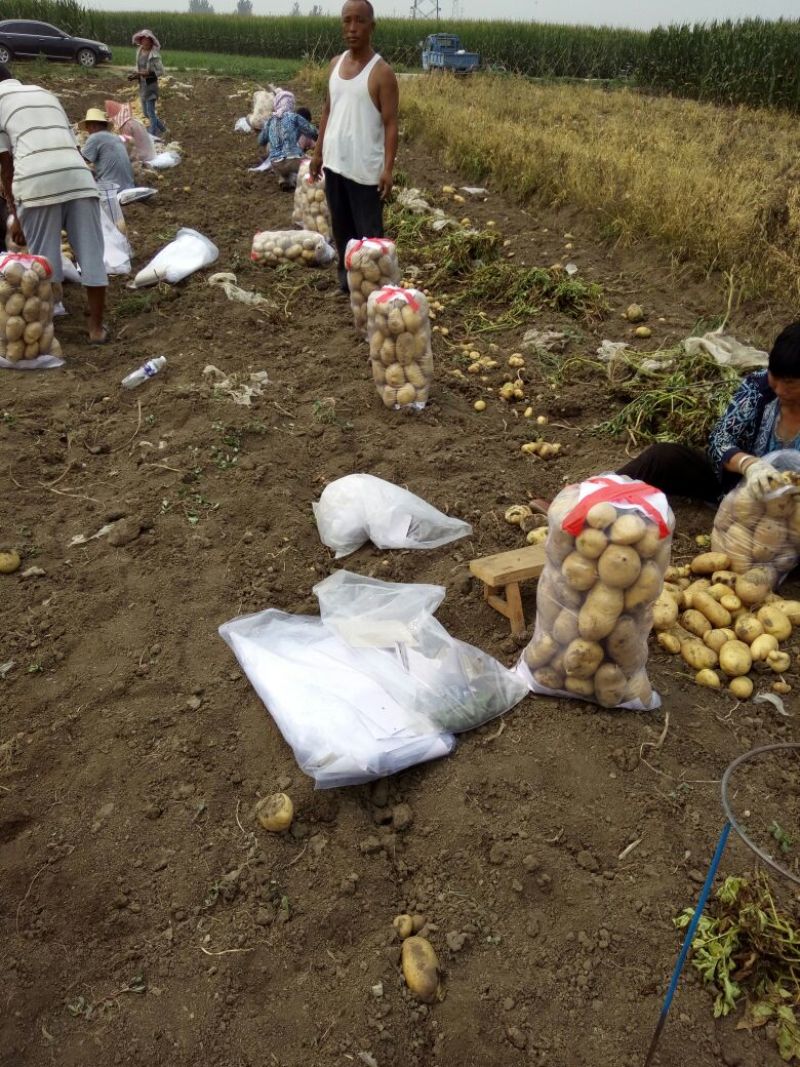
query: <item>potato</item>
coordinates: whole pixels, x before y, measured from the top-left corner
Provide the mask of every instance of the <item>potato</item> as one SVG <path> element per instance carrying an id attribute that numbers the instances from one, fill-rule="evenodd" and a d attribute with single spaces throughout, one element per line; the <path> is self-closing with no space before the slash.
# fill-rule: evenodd
<path id="1" fill-rule="evenodd" d="M 752 659 L 750 648 L 741 640 L 727 641 L 719 650 L 719 666 L 730 678 L 748 674 L 752 666 Z"/>
<path id="2" fill-rule="evenodd" d="M 727 593 L 720 598 L 719 603 L 724 609 L 730 613 L 739 612 L 743 607 L 741 600 L 736 595 L 731 593 Z"/>
<path id="3" fill-rule="evenodd" d="M 25 348 L 25 343 L 21 340 L 7 342 L 5 349 L 6 358 L 11 362 L 18 362 L 24 358 Z M 56 354 L 51 345 L 51 354 Z"/>
<path id="4" fill-rule="evenodd" d="M 685 587 L 684 592 L 684 601 L 687 607 L 693 607 L 693 597 L 695 593 L 702 592 L 707 592 L 711 584 L 708 579 L 697 579 Z"/>
<path id="5" fill-rule="evenodd" d="M 757 522 L 764 513 L 764 505 L 762 500 L 754 496 L 746 486 L 742 486 L 732 497 L 731 507 L 736 523 L 745 525 Z"/>
<path id="6" fill-rule="evenodd" d="M 619 544 L 610 544 L 598 559 L 597 564 L 597 571 L 602 581 L 607 585 L 615 588 L 626 589 L 633 585 L 639 576 L 642 565 L 641 559 L 634 548 Z"/>
<path id="7" fill-rule="evenodd" d="M 616 664 L 604 663 L 597 669 L 594 679 L 595 698 L 600 705 L 608 708 L 618 706 L 622 700 L 628 685 L 627 678 L 623 672 Z"/>
<path id="8" fill-rule="evenodd" d="M 532 642 L 524 650 L 524 661 L 533 672 L 550 662 L 559 650 L 559 644 L 550 636 L 544 633 L 536 643 Z"/>
<path id="9" fill-rule="evenodd" d="M 764 633 L 764 626 L 754 614 L 746 613 L 741 615 L 735 620 L 734 631 L 737 638 L 749 645 Z"/>
<path id="10" fill-rule="evenodd" d="M 728 689 L 734 697 L 740 700 L 748 700 L 752 695 L 754 686 L 752 680 L 746 676 L 738 676 L 731 679 L 728 685 Z"/>
<path id="11" fill-rule="evenodd" d="M 612 632 L 623 609 L 624 601 L 622 590 L 598 582 L 588 593 L 578 615 L 578 626 L 581 637 L 594 641 L 600 641 Z"/>
<path id="12" fill-rule="evenodd" d="M 396 339 L 395 344 L 397 356 L 397 360 L 401 365 L 406 366 L 414 363 L 415 357 L 415 342 L 414 338 L 411 334 L 402 332 Z"/>
<path id="13" fill-rule="evenodd" d="M 737 577 L 735 585 L 735 592 L 745 606 L 759 606 L 766 598 L 772 590 L 775 577 L 775 572 L 770 568 L 764 566 L 749 569 Z"/>
<path id="14" fill-rule="evenodd" d="M 661 546 L 662 540 L 660 536 L 659 528 L 652 522 L 645 522 L 645 533 L 635 544 L 636 551 L 642 559 L 648 559 L 654 557 Z"/>
<path id="15" fill-rule="evenodd" d="M 561 690 L 564 688 L 565 678 L 564 674 L 549 666 L 545 666 L 533 672 L 533 678 L 536 683 L 544 688 L 552 690 Z"/>
<path id="16" fill-rule="evenodd" d="M 690 601 L 693 609 L 701 612 L 707 618 L 714 628 L 720 628 L 730 626 L 732 620 L 729 612 L 706 591 L 697 591 L 692 596 Z"/>
<path id="17" fill-rule="evenodd" d="M 418 935 L 413 935 L 405 939 L 402 944 L 401 961 L 403 975 L 408 988 L 417 1000 L 427 1004 L 434 1003 L 439 995 L 439 963 L 434 949 L 428 940 Z"/>
<path id="18" fill-rule="evenodd" d="M 698 637 L 702 637 L 713 629 L 712 624 L 705 615 L 695 609 L 689 609 L 681 615 L 681 625 L 690 633 Z"/>
<path id="19" fill-rule="evenodd" d="M 37 322 L 40 317 L 42 302 L 37 296 L 31 296 L 26 300 L 22 310 L 22 317 L 26 323 L 30 323 Z"/>
<path id="20" fill-rule="evenodd" d="M 593 678 L 586 679 L 568 676 L 565 680 L 564 685 L 564 689 L 568 692 L 576 696 L 591 699 L 594 695 L 594 682 Z"/>
<path id="21" fill-rule="evenodd" d="M 696 684 L 707 688 L 720 689 L 722 684 L 717 673 L 710 669 L 706 668 L 696 672 L 695 679 Z"/>
<path id="22" fill-rule="evenodd" d="M 600 556 L 607 546 L 609 540 L 602 531 L 587 526 L 575 539 L 575 547 L 577 552 L 582 556 L 588 559 L 595 560 Z"/>
<path id="23" fill-rule="evenodd" d="M 602 646 L 593 641 L 578 638 L 569 644 L 564 655 L 564 672 L 569 676 L 586 679 L 594 675 L 603 659 L 604 655 Z"/>
<path id="24" fill-rule="evenodd" d="M 382 344 L 380 351 L 380 359 L 384 366 L 388 367 L 393 365 L 400 366 L 397 362 L 396 357 L 396 348 L 394 339 L 387 337 Z"/>
<path id="25" fill-rule="evenodd" d="M 416 362 L 412 362 L 404 368 L 407 381 L 418 389 L 426 388 L 430 379 L 422 370 Z M 402 335 L 398 340 L 398 346 L 403 337 L 409 335 Z"/>
<path id="26" fill-rule="evenodd" d="M 614 522 L 609 532 L 609 538 L 612 543 L 623 545 L 633 545 L 643 537 L 646 531 L 646 524 L 641 517 L 633 513 L 624 513 Z"/>
<path id="27" fill-rule="evenodd" d="M 690 563 L 690 569 L 693 574 L 702 575 L 711 575 L 716 571 L 728 570 L 730 562 L 728 556 L 723 553 L 711 552 L 708 552 L 697 555 Z"/>
<path id="28" fill-rule="evenodd" d="M 653 603 L 659 596 L 663 584 L 662 571 L 654 561 L 650 560 L 643 563 L 639 576 L 633 585 L 626 590 L 624 603 L 626 611 L 631 611 L 641 606 Z"/>
<path id="29" fill-rule="evenodd" d="M 26 299 L 20 292 L 15 292 L 11 297 L 7 299 L 5 306 L 5 311 L 9 317 L 20 316 L 26 303 Z"/>
<path id="30" fill-rule="evenodd" d="M 780 642 L 787 640 L 791 636 L 792 625 L 786 614 L 774 605 L 767 605 L 758 610 L 756 617 L 763 627 L 764 632 L 773 636 Z"/>
<path id="31" fill-rule="evenodd" d="M 32 270 L 25 270 L 20 281 L 20 290 L 25 297 L 32 297 L 38 290 L 40 279 L 38 274 Z"/>
<path id="32" fill-rule="evenodd" d="M 579 636 L 578 631 L 578 619 L 577 614 L 573 611 L 566 608 L 559 612 L 552 627 L 552 636 L 559 646 L 567 646 Z"/>
<path id="33" fill-rule="evenodd" d="M 778 650 L 778 642 L 775 636 L 771 634 L 763 633 L 755 638 L 750 645 L 750 651 L 754 662 L 765 662 L 770 653 Z"/>
<path id="34" fill-rule="evenodd" d="M 694 670 L 710 669 L 716 666 L 718 662 L 717 654 L 709 648 L 698 638 L 692 638 L 681 643 L 680 653 L 685 662 Z"/>
<path id="35" fill-rule="evenodd" d="M 646 635 L 641 624 L 629 615 L 621 615 L 618 620 L 616 625 L 606 640 L 606 647 L 609 657 L 628 675 L 645 665 L 647 655 Z"/>
<path id="36" fill-rule="evenodd" d="M 734 640 L 736 636 L 735 632 L 729 628 L 722 628 L 720 629 L 713 629 L 704 634 L 702 639 L 705 644 L 714 651 L 718 653 L 722 645 L 729 641 Z"/>
<path id="37" fill-rule="evenodd" d="M 397 390 L 387 385 L 382 388 L 381 397 L 384 406 L 389 409 L 393 409 L 397 401 Z"/>
<path id="38" fill-rule="evenodd" d="M 792 600 L 782 600 L 778 605 L 780 609 L 786 616 L 794 627 L 800 624 L 800 601 Z"/>
<path id="39" fill-rule="evenodd" d="M 13 261 L 3 268 L 3 276 L 8 284 L 15 288 L 19 287 L 26 268 L 19 262 Z"/>
<path id="40" fill-rule="evenodd" d="M 791 658 L 788 652 L 776 650 L 768 654 L 766 662 L 770 669 L 776 673 L 784 673 L 791 667 Z"/>
<path id="41" fill-rule="evenodd" d="M 397 933 L 401 940 L 405 940 L 414 933 L 414 926 L 412 916 L 404 913 L 396 916 L 392 921 L 392 925 Z"/>
<path id="42" fill-rule="evenodd" d="M 372 360 L 371 364 L 373 380 L 379 388 L 379 392 L 382 392 L 382 387 L 386 384 L 385 379 L 385 369 L 382 363 L 378 360 Z"/>
<path id="43" fill-rule="evenodd" d="M 649 708 L 651 704 L 653 696 L 653 691 L 648 677 L 646 671 L 642 670 L 637 672 L 629 680 L 623 698 L 623 703 L 638 702 L 645 708 Z"/>
<path id="44" fill-rule="evenodd" d="M 722 570 L 718 571 L 715 571 L 712 576 L 712 583 L 716 585 L 719 584 L 726 585 L 729 589 L 733 589 L 738 576 L 736 572 L 729 570 Z"/>
<path id="45" fill-rule="evenodd" d="M 24 320 L 19 315 L 8 317 L 6 324 L 5 334 L 7 341 L 11 342 L 20 340 L 23 336 L 26 324 Z"/>
<path id="46" fill-rule="evenodd" d="M 284 793 L 277 793 L 259 800 L 256 806 L 256 816 L 262 827 L 271 832 L 280 832 L 288 830 L 292 822 L 294 811 L 294 807 L 290 797 Z"/>
<path id="47" fill-rule="evenodd" d="M 35 359 L 40 355 L 40 351 L 38 342 L 25 343 L 24 352 L 24 358 L 27 360 L 31 360 Z"/>
<path id="48" fill-rule="evenodd" d="M 676 634 L 665 631 L 661 631 L 657 637 L 657 641 L 660 647 L 665 651 L 671 654 L 678 654 L 681 650 L 681 640 Z"/>
<path id="49" fill-rule="evenodd" d="M 397 404 L 404 407 L 414 404 L 418 398 L 417 391 L 413 384 L 407 383 L 397 389 Z"/>
<path id="50" fill-rule="evenodd" d="M 37 321 L 38 322 L 29 322 L 26 326 L 23 334 L 23 338 L 26 344 L 38 343 L 43 333 L 43 327 L 41 323 Z"/>
<path id="51" fill-rule="evenodd" d="M 592 528 L 602 530 L 609 526 L 616 521 L 617 516 L 617 512 L 613 505 L 606 502 L 592 505 L 586 516 L 586 524 Z"/>
<path id="52" fill-rule="evenodd" d="M 572 552 L 565 558 L 561 568 L 564 579 L 571 588 L 580 591 L 588 591 L 595 585 L 598 575 L 598 570 L 594 561 L 585 558 L 577 552 Z"/>
<path id="53" fill-rule="evenodd" d="M 653 626 L 658 631 L 668 630 L 677 620 L 679 611 L 678 604 L 674 598 L 667 593 L 663 592 L 659 595 L 653 606 Z"/>
<path id="54" fill-rule="evenodd" d="M 775 557 L 786 542 L 787 532 L 785 524 L 776 519 L 764 516 L 757 524 L 752 535 L 752 556 L 755 562 L 769 562 Z"/>

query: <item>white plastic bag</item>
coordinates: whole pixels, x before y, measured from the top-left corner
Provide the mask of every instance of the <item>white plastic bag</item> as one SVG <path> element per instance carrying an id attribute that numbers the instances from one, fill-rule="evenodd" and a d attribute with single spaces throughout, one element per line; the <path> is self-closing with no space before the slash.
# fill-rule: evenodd
<path id="1" fill-rule="evenodd" d="M 105 210 L 100 210 L 104 245 L 103 259 L 106 272 L 110 275 L 123 275 L 131 272 L 131 248 L 126 236 L 114 223 Z"/>
<path id="2" fill-rule="evenodd" d="M 523 680 L 481 651 L 451 637 L 432 615 L 445 595 L 444 587 L 383 582 L 340 570 L 313 589 L 320 601 L 321 619 L 290 615 L 272 610 L 228 622 L 219 629 L 291 747 L 301 768 L 322 788 L 355 784 L 391 774 L 414 764 L 448 754 L 456 744 L 452 733 L 476 727 L 504 712 L 524 698 L 527 688 Z"/>
<path id="3" fill-rule="evenodd" d="M 179 165 L 181 161 L 181 157 L 179 153 L 173 150 L 166 150 L 159 153 L 151 159 L 144 162 L 144 165 L 156 169 L 169 169 Z"/>
<path id="4" fill-rule="evenodd" d="M 534 693 L 586 700 L 604 706 L 648 711 L 660 706 L 660 698 L 651 686 L 647 675 L 648 637 L 652 624 L 652 606 L 662 590 L 665 570 L 669 563 L 674 519 L 664 494 L 649 485 L 610 473 L 565 488 L 554 500 L 548 512 L 547 562 L 537 586 L 537 610 L 534 634 L 517 667 Z"/>
<path id="5" fill-rule="evenodd" d="M 81 285 L 81 277 L 80 268 L 68 257 L 62 252 L 61 256 L 63 281 Z"/>
<path id="6" fill-rule="evenodd" d="M 333 248 L 320 233 L 308 230 L 287 230 L 285 231 L 264 231 L 256 233 L 253 239 L 250 258 L 254 262 L 271 266 L 277 266 L 292 262 L 306 266 L 327 266 L 337 257 Z"/>
<path id="7" fill-rule="evenodd" d="M 313 590 L 319 601 L 322 622 L 358 653 L 362 664 L 393 696 L 426 720 L 432 729 L 458 733 L 475 728 L 508 710 L 525 697 L 528 687 L 522 678 L 479 649 L 453 638 L 433 616 L 447 593 L 442 586 L 387 582 L 341 570 L 318 583 Z"/>
<path id="8" fill-rule="evenodd" d="M 405 489 L 372 475 L 357 473 L 342 477 L 328 484 L 312 507 L 322 542 L 335 551 L 336 558 L 347 556 L 369 540 L 378 548 L 432 549 L 470 535 L 473 530 L 469 523 L 443 514 L 424 500 Z"/>
<path id="9" fill-rule="evenodd" d="M 207 238 L 197 231 L 189 228 L 181 228 L 173 241 L 159 251 L 147 266 L 138 272 L 130 286 L 132 288 L 141 288 L 163 281 L 174 284 L 182 280 L 191 274 L 213 263 L 220 256 L 217 247 Z"/>
<path id="10" fill-rule="evenodd" d="M 421 717 L 406 709 L 363 668 L 358 653 L 316 619 L 269 610 L 234 620 L 219 627 L 219 634 L 228 644 L 292 750 L 299 766 L 322 789 L 360 783 L 391 774 L 418 763 L 446 755 L 456 746 L 453 735 L 432 732 Z"/>
<path id="11" fill-rule="evenodd" d="M 135 187 L 123 190 L 118 193 L 118 202 L 123 206 L 129 203 L 148 200 L 157 195 L 157 189 L 149 187 Z"/>
<path id="12" fill-rule="evenodd" d="M 247 134 L 253 132 L 253 128 L 250 124 L 246 116 L 242 116 L 236 120 L 234 127 L 234 132 L 238 132 Z"/>

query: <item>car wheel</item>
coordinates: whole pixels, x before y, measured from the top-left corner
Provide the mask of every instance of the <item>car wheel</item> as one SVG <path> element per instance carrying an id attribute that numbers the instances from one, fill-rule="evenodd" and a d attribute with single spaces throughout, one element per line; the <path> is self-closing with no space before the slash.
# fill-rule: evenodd
<path id="1" fill-rule="evenodd" d="M 78 51 L 76 55 L 76 62 L 80 65 L 86 68 L 92 68 L 96 66 L 97 62 L 97 57 L 95 52 L 89 48 L 83 48 Z"/>
<path id="2" fill-rule="evenodd" d="M 13 57 L 11 52 L 9 48 L 4 45 L 0 44 L 0 63 L 7 64 L 11 61 Z"/>

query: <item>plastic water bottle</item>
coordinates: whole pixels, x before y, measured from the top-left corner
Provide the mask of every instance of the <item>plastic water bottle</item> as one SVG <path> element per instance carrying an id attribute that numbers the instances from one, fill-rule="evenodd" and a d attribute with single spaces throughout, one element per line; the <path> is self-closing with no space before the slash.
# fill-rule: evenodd
<path id="1" fill-rule="evenodd" d="M 126 389 L 132 389 L 137 387 L 144 382 L 153 377 L 168 363 L 165 356 L 159 356 L 147 361 L 134 371 L 126 376 L 122 381 L 122 387 Z"/>

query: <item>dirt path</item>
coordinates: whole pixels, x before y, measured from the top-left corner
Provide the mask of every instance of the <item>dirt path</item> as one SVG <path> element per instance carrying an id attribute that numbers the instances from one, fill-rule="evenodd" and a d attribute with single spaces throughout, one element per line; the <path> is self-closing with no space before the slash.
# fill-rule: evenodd
<path id="1" fill-rule="evenodd" d="M 171 133 L 186 147 L 185 161 L 159 181 L 159 199 L 126 212 L 139 266 L 181 225 L 196 227 L 219 243 L 219 264 L 290 311 L 265 317 L 229 302 L 199 275 L 175 289 L 130 295 L 117 280 L 110 302 L 115 341 L 108 349 L 85 349 L 80 293 L 68 291 L 69 318 L 58 325 L 70 363 L 61 371 L 32 375 L 4 373 L 0 420 L 1 538 L 46 574 L 2 579 L 0 660 L 16 664 L 0 685 L 0 852 L 5 983 L 0 1038 L 2 1067 L 60 1065 L 346 1065 L 481 1067 L 519 1062 L 564 1067 L 641 1064 L 678 945 L 671 917 L 694 900 L 721 822 L 716 779 L 742 747 L 790 733 L 771 713 L 688 686 L 663 657 L 654 657 L 653 674 L 665 709 L 650 716 L 604 713 L 575 702 L 527 700 L 502 722 L 463 738 L 452 757 L 367 788 L 315 793 L 215 629 L 236 614 L 268 607 L 315 613 L 311 585 L 336 567 L 317 537 L 309 506 L 330 478 L 362 470 L 398 482 L 475 525 L 473 539 L 429 553 L 358 551 L 346 566 L 390 579 L 442 583 L 448 595 L 438 617 L 451 632 L 512 663 L 518 649 L 466 573 L 468 557 L 516 545 L 519 536 L 501 521 L 505 506 L 620 461 L 623 446 L 594 437 L 589 429 L 611 402 L 603 384 L 584 378 L 538 400 L 567 423 L 564 458 L 538 466 L 518 455 L 522 429 L 493 405 L 479 422 L 471 407 L 475 384 L 453 375 L 453 352 L 437 335 L 437 387 L 430 407 L 418 419 L 393 418 L 378 404 L 359 342 L 330 273 L 278 278 L 248 262 L 252 232 L 289 226 L 291 199 L 245 166 L 255 161 L 254 140 L 230 132 L 244 105 L 232 80 L 197 78 L 193 92 L 164 102 Z M 495 198 L 468 209 L 478 221 L 496 220 L 520 261 L 553 262 L 572 232 L 573 257 L 619 310 L 635 297 L 651 309 L 658 340 L 679 337 L 721 308 L 712 285 L 671 276 L 660 254 L 614 253 L 590 241 L 588 219 L 531 215 Z M 762 1067 L 780 1063 L 772 1043 L 711 1019 L 709 995 L 690 978 L 682 986 L 663 1043 L 661 1065 Z M 424 913 L 446 972 L 446 999 L 431 1009 L 409 1000 L 400 977 L 391 917 L 405 910 Z M 249 410 L 213 394 L 201 375 L 209 362 L 227 373 L 267 369 L 271 384 Z M 291 793 L 299 815 L 289 837 L 267 836 L 251 820 L 254 799 L 279 787 Z M 399 165 L 427 189 L 455 179 L 422 152 L 404 147 Z M 154 354 L 167 354 L 168 370 L 137 392 L 120 391 L 122 374 Z M 574 352 L 592 353 L 600 339 L 625 335 L 618 314 L 596 328 L 575 328 Z M 130 542 L 69 544 L 121 516 L 130 524 Z M 682 511 L 680 551 L 709 523 L 708 513 Z M 64 97 L 73 118 L 99 101 L 92 93 Z M 753 332 L 765 341 L 779 315 L 760 311 Z M 749 860 L 734 844 L 727 865 L 738 872 Z M 544 315 L 535 325 L 565 325 L 560 316 Z M 519 335 L 497 339 L 511 352 Z"/>

